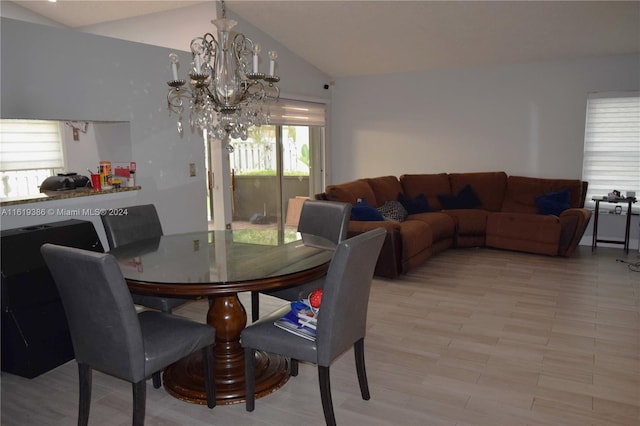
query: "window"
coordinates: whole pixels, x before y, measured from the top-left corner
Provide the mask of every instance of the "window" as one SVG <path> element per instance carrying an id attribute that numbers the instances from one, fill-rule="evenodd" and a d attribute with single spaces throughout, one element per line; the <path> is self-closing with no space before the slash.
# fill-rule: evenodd
<path id="1" fill-rule="evenodd" d="M 23 120 L 1 119 L 0 124 L 0 198 L 29 196 L 38 194 L 38 187 L 43 180 L 64 168 L 63 153 L 59 122 L 42 120 Z"/>
<path id="2" fill-rule="evenodd" d="M 588 181 L 587 203 L 595 196 L 605 196 L 614 189 L 620 191 L 623 197 L 627 191 L 635 191 L 636 197 L 640 197 L 640 92 L 626 92 L 624 93 L 606 93 L 590 94 L 587 103 L 582 180 Z"/>
<path id="3" fill-rule="evenodd" d="M 301 199 L 310 197 L 323 190 L 324 148 L 324 131 L 326 108 L 324 103 L 281 98 L 276 104 L 270 106 L 271 125 L 252 126 L 249 130 L 249 138 L 245 141 L 233 139 L 229 141 L 233 149 L 229 157 L 229 167 L 232 178 L 232 198 L 230 204 L 234 221 L 241 221 L 264 225 L 269 224 L 280 226 L 294 222 L 293 215 L 289 215 L 290 207 Z M 209 219 L 213 220 L 213 196 L 209 195 Z"/>

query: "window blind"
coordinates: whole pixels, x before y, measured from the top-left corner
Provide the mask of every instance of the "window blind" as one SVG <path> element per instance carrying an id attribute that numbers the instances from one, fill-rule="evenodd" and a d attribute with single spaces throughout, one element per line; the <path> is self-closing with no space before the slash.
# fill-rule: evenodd
<path id="1" fill-rule="evenodd" d="M 325 126 L 325 120 L 326 105 L 322 103 L 304 101 L 280 98 L 278 102 L 270 106 L 271 123 L 277 125 L 293 125 L 316 126 Z"/>
<path id="2" fill-rule="evenodd" d="M 55 121 L 35 120 L 24 120 L 2 119 L 0 123 L 0 171 L 9 171 L 64 168 L 62 148 L 59 123 Z"/>
<path id="3" fill-rule="evenodd" d="M 588 181 L 587 201 L 591 202 L 593 196 L 605 196 L 614 189 L 620 191 L 623 197 L 626 191 L 636 191 L 636 197 L 640 197 L 640 92 L 626 92 L 624 93 L 606 93 L 589 95 L 587 103 L 582 179 Z"/>

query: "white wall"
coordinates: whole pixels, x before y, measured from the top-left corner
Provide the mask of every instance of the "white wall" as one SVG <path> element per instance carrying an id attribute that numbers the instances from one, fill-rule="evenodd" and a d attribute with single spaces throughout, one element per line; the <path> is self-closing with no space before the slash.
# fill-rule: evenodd
<path id="1" fill-rule="evenodd" d="M 637 56 L 608 57 L 571 61 L 442 70 L 411 73 L 337 79 L 332 91 L 332 126 L 329 162 L 331 168 L 329 182 L 335 182 L 389 174 L 454 172 L 503 170 L 509 174 L 542 177 L 581 178 L 586 101 L 588 92 L 639 89 L 640 61 Z"/>
<path id="2" fill-rule="evenodd" d="M 98 173 L 98 165 L 100 161 L 123 162 L 130 162 L 132 158 L 131 130 L 129 122 L 91 122 L 87 124 L 86 133 L 78 131 L 78 140 L 73 140 L 73 128 L 61 121 L 62 136 L 64 151 L 65 172 L 74 172 L 88 176 L 87 169 L 91 169 L 94 173 Z"/>

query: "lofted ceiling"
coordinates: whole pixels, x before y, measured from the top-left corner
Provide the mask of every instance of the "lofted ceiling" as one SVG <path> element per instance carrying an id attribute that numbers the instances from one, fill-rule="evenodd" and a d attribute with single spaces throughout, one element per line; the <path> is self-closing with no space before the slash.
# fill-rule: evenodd
<path id="1" fill-rule="evenodd" d="M 54 2 L 46 0 L 16 0 L 11 2 L 70 28 L 75 28 L 140 16 L 191 6 L 195 4 L 203 3 L 203 1 L 145 0 L 58 0 Z"/>
<path id="2" fill-rule="evenodd" d="M 640 53 L 640 1 L 364 1 L 301 0 L 295 1 L 261 1 L 227 0 L 227 9 L 263 31 L 329 76 L 336 77 L 413 71 L 438 68 L 462 67 L 568 59 L 593 56 Z M 69 1 L 60 0 L 53 6 L 45 1 L 14 1 L 19 5 L 70 27 L 79 27 L 183 7 L 203 2 L 175 1 Z"/>

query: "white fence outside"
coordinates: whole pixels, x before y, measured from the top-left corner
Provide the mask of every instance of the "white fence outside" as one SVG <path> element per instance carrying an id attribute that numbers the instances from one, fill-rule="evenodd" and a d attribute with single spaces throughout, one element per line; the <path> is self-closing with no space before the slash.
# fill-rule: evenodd
<path id="1" fill-rule="evenodd" d="M 256 142 L 249 139 L 248 141 L 234 140 L 231 143 L 235 151 L 230 155 L 231 167 L 239 174 L 260 170 L 270 170 L 275 171 L 277 168 L 276 157 L 276 144 L 275 140 L 264 142 Z M 304 150 L 308 150 L 309 145 L 308 134 L 299 131 L 296 140 L 290 138 L 284 143 L 282 165 L 283 173 L 309 175 L 308 156 L 303 154 Z"/>
<path id="2" fill-rule="evenodd" d="M 46 178 L 55 174 L 55 171 L 50 169 L 39 169 L 35 170 L 30 170 L 10 171 L 0 172 L 0 198 L 27 198 L 39 194 L 39 186 Z"/>

